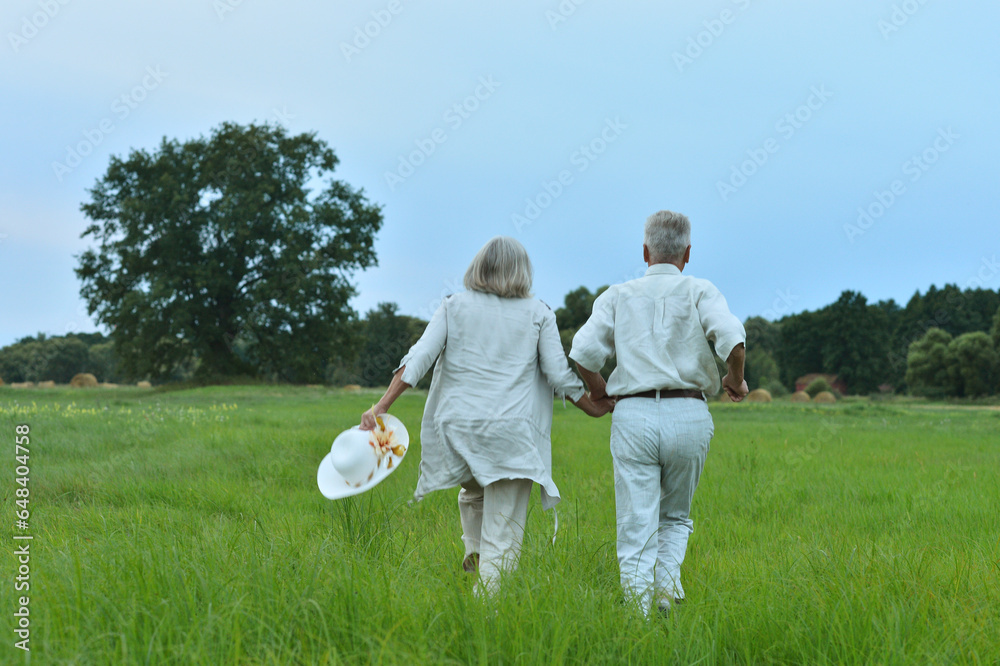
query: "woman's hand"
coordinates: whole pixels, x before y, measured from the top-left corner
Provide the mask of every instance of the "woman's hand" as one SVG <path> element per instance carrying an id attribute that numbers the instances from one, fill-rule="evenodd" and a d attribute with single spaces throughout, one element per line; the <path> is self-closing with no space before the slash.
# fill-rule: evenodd
<path id="1" fill-rule="evenodd" d="M 371 409 L 361 415 L 361 425 L 357 426 L 363 430 L 373 430 L 376 428 L 381 428 L 378 421 L 377 414 L 386 414 L 389 410 L 382 408 L 382 402 L 380 401 L 371 406 Z"/>
<path id="2" fill-rule="evenodd" d="M 373 430 L 378 426 L 375 416 L 376 413 L 382 413 L 381 410 L 376 411 L 378 404 L 363 413 L 360 424 L 359 429 L 369 431 Z"/>
<path id="3" fill-rule="evenodd" d="M 380 400 L 362 415 L 360 426 L 360 430 L 374 430 L 378 425 L 376 416 L 380 414 L 387 413 L 396 399 L 411 386 L 402 380 L 402 375 L 406 366 L 401 366 L 394 375 L 387 390 Z"/>

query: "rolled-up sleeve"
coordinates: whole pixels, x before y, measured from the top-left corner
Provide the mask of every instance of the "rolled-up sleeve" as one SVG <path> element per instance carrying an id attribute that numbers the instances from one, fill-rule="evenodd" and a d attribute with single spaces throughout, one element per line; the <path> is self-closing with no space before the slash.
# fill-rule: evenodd
<path id="1" fill-rule="evenodd" d="M 707 283 L 697 303 L 697 307 L 702 327 L 706 337 L 714 343 L 716 352 L 723 361 L 727 360 L 731 352 L 738 344 L 746 342 L 746 333 L 743 325 L 737 317 L 730 312 L 726 299 L 714 285 Z"/>
<path id="2" fill-rule="evenodd" d="M 542 321 L 538 343 L 539 362 L 543 374 L 557 395 L 561 397 L 568 397 L 575 403 L 584 395 L 585 389 L 581 379 L 573 373 L 567 361 L 561 342 L 555 317 L 552 312 L 548 311 Z"/>
<path id="3" fill-rule="evenodd" d="M 448 332 L 446 306 L 447 308 L 447 298 L 438 308 L 419 339 L 409 350 L 394 370 L 393 373 L 406 366 L 400 380 L 413 387 L 418 383 L 435 362 L 445 346 Z"/>
<path id="4" fill-rule="evenodd" d="M 569 356 L 582 367 L 593 372 L 599 372 L 607 360 L 614 352 L 614 293 L 613 288 L 604 292 L 595 300 L 592 313 L 585 324 L 575 334 Z"/>

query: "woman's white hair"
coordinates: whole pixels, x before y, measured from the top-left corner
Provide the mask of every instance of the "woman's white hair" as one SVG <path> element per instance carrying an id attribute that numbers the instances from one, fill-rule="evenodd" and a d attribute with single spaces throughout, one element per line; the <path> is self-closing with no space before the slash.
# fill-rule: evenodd
<path id="1" fill-rule="evenodd" d="M 651 258 L 658 262 L 667 262 L 681 260 L 690 241 L 690 221 L 685 215 L 664 210 L 656 213 L 647 218 L 645 225 L 644 241 L 649 250 Z"/>
<path id="2" fill-rule="evenodd" d="M 529 298 L 533 277 L 533 269 L 526 250 L 520 242 L 515 239 L 504 236 L 496 236 L 488 241 L 478 252 L 470 264 L 464 276 L 464 285 L 467 290 L 495 294 L 504 298 Z"/>

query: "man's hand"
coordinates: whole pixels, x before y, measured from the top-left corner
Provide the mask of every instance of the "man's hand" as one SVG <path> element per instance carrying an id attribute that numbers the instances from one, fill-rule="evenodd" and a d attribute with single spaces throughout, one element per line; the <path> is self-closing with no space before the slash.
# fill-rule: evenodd
<path id="1" fill-rule="evenodd" d="M 749 392 L 748 387 L 744 379 L 745 351 L 745 344 L 739 343 L 732 350 L 727 360 L 728 374 L 722 379 L 722 386 L 733 402 L 740 402 Z"/>
<path id="2" fill-rule="evenodd" d="M 741 378 L 738 383 L 731 373 L 727 373 L 727 375 L 723 378 L 722 383 L 724 389 L 733 402 L 740 402 L 748 394 L 749 390 L 746 381 Z"/>

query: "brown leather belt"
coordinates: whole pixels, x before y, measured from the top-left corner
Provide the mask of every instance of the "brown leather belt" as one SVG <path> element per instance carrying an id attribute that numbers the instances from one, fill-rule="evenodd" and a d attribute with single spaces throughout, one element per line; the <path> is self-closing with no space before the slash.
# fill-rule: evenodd
<path id="1" fill-rule="evenodd" d="M 694 398 L 704 400 L 704 396 L 701 391 L 692 389 L 663 389 L 659 390 L 650 390 L 633 394 L 619 396 L 615 396 L 616 401 L 626 398 L 656 398 L 658 392 L 660 398 Z"/>

